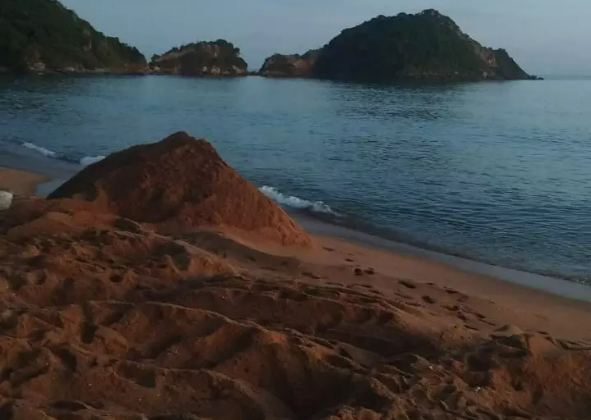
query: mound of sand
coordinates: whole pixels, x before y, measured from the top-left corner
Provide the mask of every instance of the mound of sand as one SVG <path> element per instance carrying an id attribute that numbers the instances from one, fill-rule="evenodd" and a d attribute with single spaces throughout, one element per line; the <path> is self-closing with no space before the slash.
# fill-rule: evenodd
<path id="1" fill-rule="evenodd" d="M 182 132 L 174 134 L 159 143 L 135 146 L 111 155 L 102 161 L 86 168 L 51 194 L 49 198 L 70 198 L 92 202 L 97 211 L 114 213 L 136 221 L 156 224 L 168 231 L 180 228 L 216 228 L 236 230 L 240 234 L 253 235 L 286 245 L 311 245 L 311 238 L 291 220 L 282 209 L 262 194 L 222 160 L 211 144 L 204 140 L 197 140 Z"/>

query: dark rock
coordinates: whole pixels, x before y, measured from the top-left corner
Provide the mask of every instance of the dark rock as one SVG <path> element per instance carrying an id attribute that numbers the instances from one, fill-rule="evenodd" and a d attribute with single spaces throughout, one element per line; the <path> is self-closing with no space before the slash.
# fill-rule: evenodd
<path id="1" fill-rule="evenodd" d="M 321 50 L 311 50 L 302 55 L 297 54 L 293 55 L 286 55 L 276 54 L 266 59 L 260 70 L 260 75 L 268 77 L 309 77 L 313 76 L 313 69 L 320 54 Z"/>
<path id="2" fill-rule="evenodd" d="M 161 55 L 157 55 L 153 56 L 150 66 L 153 73 L 160 74 L 173 74 L 191 76 L 243 76 L 247 75 L 247 64 L 240 56 L 240 49 L 236 47 L 231 43 L 224 40 L 218 40 L 214 42 L 200 42 L 188 44 L 176 49 L 176 47 Z"/>

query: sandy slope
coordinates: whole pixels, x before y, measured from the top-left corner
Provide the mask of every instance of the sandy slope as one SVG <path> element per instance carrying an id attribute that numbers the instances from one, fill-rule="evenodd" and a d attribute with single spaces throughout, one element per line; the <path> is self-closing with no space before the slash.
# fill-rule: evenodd
<path id="1" fill-rule="evenodd" d="M 0 419 L 141 419 L 164 420 L 209 419 L 411 419 L 588 418 L 591 411 L 591 353 L 583 333 L 563 339 L 559 331 L 527 330 L 513 309 L 442 286 L 436 277 L 431 285 L 398 278 L 397 261 L 369 270 L 364 261 L 379 256 L 336 241 L 307 255 L 301 251 L 261 252 L 219 233 L 198 230 L 166 236 L 153 232 L 153 228 L 113 215 L 98 214 L 86 203 L 64 200 L 55 201 L 22 201 L 0 217 L 0 288 L 1 292 L 0 359 Z M 399 265 L 401 271 L 409 278 L 409 266 Z M 358 263 L 364 272 L 357 276 L 353 270 Z"/>

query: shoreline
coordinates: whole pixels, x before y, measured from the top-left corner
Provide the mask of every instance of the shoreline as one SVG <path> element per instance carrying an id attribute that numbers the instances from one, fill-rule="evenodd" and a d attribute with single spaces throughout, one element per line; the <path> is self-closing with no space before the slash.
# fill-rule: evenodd
<path id="1" fill-rule="evenodd" d="M 471 301 L 475 309 L 486 315 L 487 319 L 498 325 L 516 325 L 525 330 L 533 332 L 545 332 L 565 339 L 591 341 L 591 337 L 586 326 L 591 320 L 591 302 L 550 292 L 550 291 L 510 282 L 490 275 L 470 272 L 446 263 L 368 246 L 334 237 L 316 235 L 312 234 L 320 249 L 301 251 L 283 252 L 279 249 L 278 254 L 295 257 L 314 269 L 313 273 L 324 279 L 338 278 L 339 282 L 348 286 L 363 285 L 374 287 L 387 294 L 400 283 L 410 283 L 416 285 L 422 299 L 428 298 L 430 289 L 444 290 L 453 295 L 460 296 L 460 300 Z M 376 274 L 360 276 L 354 273 L 355 268 L 367 269 L 371 268 Z"/>
<path id="2" fill-rule="evenodd" d="M 525 288 L 576 301 L 591 302 L 591 286 L 563 279 L 491 264 L 417 247 L 413 245 L 397 242 L 348 228 L 318 221 L 310 217 L 294 213 L 290 214 L 308 231 L 315 236 L 330 238 L 379 252 L 385 252 L 395 256 L 415 259 L 418 263 L 423 262 L 440 264 L 459 271 L 473 275 L 487 277 L 503 284 Z"/>
<path id="3" fill-rule="evenodd" d="M 421 248 L 411 245 L 386 239 L 359 231 L 321 221 L 297 212 L 288 212 L 297 222 L 321 243 L 328 240 L 365 250 L 369 252 L 385 253 L 393 258 L 413 260 L 415 265 L 436 264 L 460 274 L 478 277 L 479 281 L 486 279 L 502 285 L 502 288 L 516 288 L 530 290 L 553 297 L 566 299 L 570 301 L 587 303 L 591 302 L 591 287 L 585 284 L 489 264 L 452 255 Z M 5 161 L 0 160 L 0 189 L 11 189 L 19 195 L 47 195 L 63 182 L 64 173 L 60 171 L 59 177 L 54 173 L 39 174 L 22 168 L 24 165 L 7 165 Z M 487 297 L 471 286 L 466 292 L 480 294 L 480 297 Z M 490 293 L 496 288 L 485 287 Z"/>

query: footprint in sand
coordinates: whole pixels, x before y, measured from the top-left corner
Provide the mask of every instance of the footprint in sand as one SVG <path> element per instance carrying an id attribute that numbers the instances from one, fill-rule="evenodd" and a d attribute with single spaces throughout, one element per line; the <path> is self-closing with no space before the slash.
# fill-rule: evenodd
<path id="1" fill-rule="evenodd" d="M 310 272 L 302 272 L 301 274 L 302 276 L 310 278 L 319 280 L 323 278 L 322 277 L 314 273 Z"/>
<path id="2" fill-rule="evenodd" d="M 399 284 L 407 288 L 412 289 L 417 289 L 417 286 L 413 283 L 405 280 L 401 280 L 400 279 Z"/>
<path id="3" fill-rule="evenodd" d="M 438 303 L 437 302 L 437 300 L 430 296 L 426 295 L 422 297 L 422 300 L 427 303 L 432 304 Z"/>

